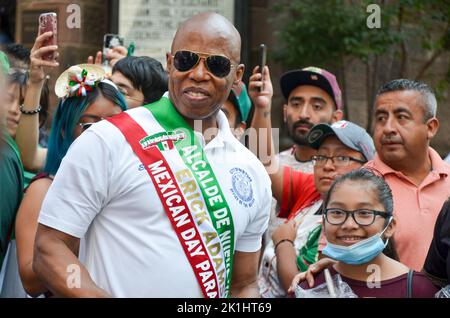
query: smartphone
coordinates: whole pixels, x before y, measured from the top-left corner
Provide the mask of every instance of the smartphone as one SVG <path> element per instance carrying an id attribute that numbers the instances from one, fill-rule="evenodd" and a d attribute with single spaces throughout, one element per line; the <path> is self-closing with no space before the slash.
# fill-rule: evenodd
<path id="1" fill-rule="evenodd" d="M 47 12 L 49 13 L 44 13 L 39 16 L 39 35 L 40 35 L 46 32 L 52 31 L 53 33 L 52 37 L 48 38 L 42 45 L 45 46 L 57 45 L 57 14 L 54 12 Z M 43 55 L 43 59 L 46 60 L 51 61 L 55 60 L 56 57 L 54 52 Z"/>
<path id="2" fill-rule="evenodd" d="M 124 44 L 124 38 L 119 36 L 118 34 L 105 34 L 104 37 L 102 55 L 102 66 L 105 71 L 107 74 L 111 74 L 112 68 L 109 63 L 109 62 L 106 57 L 108 50 L 118 46 L 123 46 Z"/>
<path id="3" fill-rule="evenodd" d="M 259 70 L 263 75 L 263 71 L 266 64 L 267 52 L 267 48 L 265 44 L 260 44 L 259 55 Z M 263 84 L 260 88 L 260 91 L 264 90 L 264 82 L 263 80 Z"/>

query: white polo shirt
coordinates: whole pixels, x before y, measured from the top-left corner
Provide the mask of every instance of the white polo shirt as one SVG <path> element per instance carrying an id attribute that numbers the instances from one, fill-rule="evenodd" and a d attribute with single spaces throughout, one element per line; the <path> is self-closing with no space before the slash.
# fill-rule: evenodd
<path id="1" fill-rule="evenodd" d="M 43 203 L 38 222 L 79 238 L 86 238 L 84 264 L 96 284 L 116 297 L 203 297 L 200 288 L 193 271 L 159 199 L 150 177 L 120 131 L 109 122 L 103 121 L 94 125 L 80 136 L 71 146 L 59 169 Z M 235 250 L 243 252 L 255 252 L 261 248 L 261 237 L 268 225 L 271 197 L 271 183 L 265 169 L 258 159 L 233 136 L 229 128 L 226 116 L 220 111 L 217 118 L 219 128 L 218 135 L 204 147 L 204 151 L 220 185 L 232 213 L 235 231 Z M 147 109 L 141 107 L 126 111 L 151 135 L 152 129 L 147 120 L 150 113 Z M 202 146 L 205 139 L 200 135 Z"/>

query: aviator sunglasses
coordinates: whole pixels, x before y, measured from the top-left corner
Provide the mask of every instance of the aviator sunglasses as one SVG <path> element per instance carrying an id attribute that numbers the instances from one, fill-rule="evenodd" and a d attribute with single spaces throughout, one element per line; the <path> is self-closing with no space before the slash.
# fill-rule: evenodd
<path id="1" fill-rule="evenodd" d="M 181 50 L 176 52 L 173 56 L 174 62 L 174 66 L 177 70 L 181 72 L 185 72 L 190 70 L 196 67 L 201 59 L 205 59 L 207 69 L 215 76 L 221 78 L 226 77 L 230 73 L 232 66 L 230 59 L 225 56 L 219 55 L 212 55 L 203 53 L 199 53 L 185 50 Z"/>

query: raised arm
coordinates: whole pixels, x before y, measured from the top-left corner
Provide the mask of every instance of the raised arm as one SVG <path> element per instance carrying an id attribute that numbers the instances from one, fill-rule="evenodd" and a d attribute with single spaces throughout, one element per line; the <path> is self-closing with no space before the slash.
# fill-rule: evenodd
<path id="1" fill-rule="evenodd" d="M 45 40 L 52 36 L 52 32 L 47 32 L 38 36 L 31 51 L 30 58 L 30 62 L 29 78 L 28 82 L 22 110 L 22 114 L 18 126 L 16 136 L 16 142 L 19 148 L 23 164 L 26 170 L 37 171 L 43 168 L 47 154 L 47 150 L 38 147 L 39 139 L 39 117 L 37 112 L 33 113 L 39 106 L 41 93 L 45 80 L 45 74 L 44 67 L 48 67 L 52 68 L 56 67 L 60 64 L 55 61 L 49 61 L 43 60 L 42 56 L 51 52 L 56 52 L 58 46 L 42 46 Z M 33 112 L 28 115 L 27 112 Z"/>
<path id="2" fill-rule="evenodd" d="M 271 179 L 272 185 L 272 194 L 280 203 L 282 199 L 283 189 L 283 174 L 282 169 L 279 164 L 277 156 L 275 154 L 272 129 L 271 114 L 271 108 L 273 92 L 273 88 L 270 76 L 269 68 L 266 66 L 264 69 L 264 88 L 260 92 L 260 88 L 263 84 L 261 73 L 258 72 L 258 66 L 253 70 L 253 74 L 250 78 L 249 85 L 249 95 L 254 105 L 255 110 L 251 126 L 254 130 L 257 136 L 257 144 L 256 155 L 264 165 Z M 267 151 L 262 151 L 261 145 L 267 145 Z"/>

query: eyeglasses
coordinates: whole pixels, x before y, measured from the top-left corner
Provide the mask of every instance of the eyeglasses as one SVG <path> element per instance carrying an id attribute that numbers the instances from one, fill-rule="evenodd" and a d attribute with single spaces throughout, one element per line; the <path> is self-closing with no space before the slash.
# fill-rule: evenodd
<path id="1" fill-rule="evenodd" d="M 174 61 L 174 66 L 177 70 L 181 72 L 185 72 L 190 70 L 196 67 L 201 59 L 205 59 L 207 69 L 215 76 L 221 78 L 226 77 L 230 73 L 231 69 L 234 65 L 232 65 L 230 59 L 225 56 L 219 55 L 213 55 L 202 53 L 200 53 L 184 50 L 178 51 L 173 55 Z"/>
<path id="2" fill-rule="evenodd" d="M 391 215 L 386 212 L 367 209 L 362 209 L 351 211 L 347 211 L 342 209 L 334 208 L 329 208 L 325 210 L 325 218 L 327 222 L 333 225 L 340 225 L 344 224 L 350 215 L 351 215 L 353 219 L 358 225 L 363 226 L 368 226 L 374 223 L 376 216 L 381 216 L 385 218 Z"/>
<path id="3" fill-rule="evenodd" d="M 364 164 L 366 163 L 366 161 L 347 156 L 334 156 L 330 157 L 322 155 L 316 155 L 312 157 L 312 159 L 313 165 L 318 166 L 324 166 L 328 160 L 329 159 L 332 161 L 333 165 L 338 166 L 347 166 L 352 161 Z"/>

